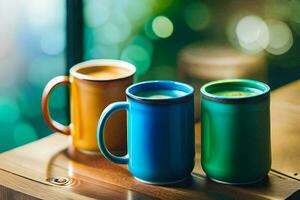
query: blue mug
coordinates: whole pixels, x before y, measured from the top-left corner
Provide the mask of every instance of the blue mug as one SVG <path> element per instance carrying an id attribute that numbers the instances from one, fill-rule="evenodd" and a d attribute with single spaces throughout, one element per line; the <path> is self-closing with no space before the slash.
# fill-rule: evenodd
<path id="1" fill-rule="evenodd" d="M 128 164 L 128 168 L 132 175 L 139 181 L 144 183 L 160 185 L 170 184 L 181 181 L 190 176 L 190 174 L 194 167 L 195 148 L 194 129 L 194 89 L 190 86 L 186 84 L 172 81 L 147 81 L 132 85 L 126 89 L 127 102 L 114 102 L 104 109 L 99 120 L 97 134 L 98 145 L 102 153 L 107 159 L 119 164 Z M 124 156 L 117 156 L 110 153 L 105 144 L 104 137 L 104 131 L 105 125 L 108 119 L 113 112 L 122 109 L 127 110 L 128 144 L 128 153 Z M 173 92 L 180 92 L 178 96 L 174 95 L 167 98 L 152 98 L 152 96 L 138 96 L 142 93 L 148 91 Z"/>

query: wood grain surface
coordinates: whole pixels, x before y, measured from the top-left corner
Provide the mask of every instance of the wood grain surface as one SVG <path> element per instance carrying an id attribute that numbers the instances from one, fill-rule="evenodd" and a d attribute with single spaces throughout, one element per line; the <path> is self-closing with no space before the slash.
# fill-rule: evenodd
<path id="1" fill-rule="evenodd" d="M 135 180 L 128 171 L 126 165 L 115 165 L 100 155 L 96 156 L 89 156 L 81 153 L 69 146 L 69 137 L 56 133 L 40 140 L 4 153 L 0 154 L 0 199 L 20 199 L 18 195 L 24 195 L 24 199 L 64 199 L 182 199 L 280 199 L 284 199 L 300 189 L 299 173 L 300 143 L 299 137 L 300 131 L 300 80 L 274 92 L 271 97 L 272 129 L 272 153 L 273 159 L 272 170 L 267 178 L 260 183 L 248 186 L 232 186 L 215 183 L 206 178 L 200 164 L 200 123 L 196 124 L 196 163 L 192 176 L 183 182 L 168 186 L 156 186 L 143 184 Z M 48 182 L 49 178 L 59 178 L 65 177 L 71 180 L 64 185 L 58 186 Z"/>
<path id="2" fill-rule="evenodd" d="M 272 151 L 272 155 L 273 159 L 272 164 L 272 169 L 285 174 L 296 179 L 300 181 L 300 80 L 287 85 L 280 89 L 274 91 L 271 96 L 271 113 Z"/>

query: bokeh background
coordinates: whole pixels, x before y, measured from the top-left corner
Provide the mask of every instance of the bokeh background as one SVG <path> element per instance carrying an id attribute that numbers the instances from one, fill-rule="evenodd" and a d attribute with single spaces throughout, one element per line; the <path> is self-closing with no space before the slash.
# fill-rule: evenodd
<path id="1" fill-rule="evenodd" d="M 264 66 L 267 70 L 267 77 L 266 82 L 270 84 L 272 90 L 300 78 L 300 1 L 296 0 L 283 1 L 279 0 L 215 0 L 211 1 L 189 0 L 83 0 L 84 36 L 84 60 L 98 58 L 109 58 L 125 60 L 137 65 L 137 72 L 136 81 L 155 79 L 179 80 L 178 63 L 180 55 L 189 44 L 199 42 L 204 44 L 199 57 L 203 56 L 206 46 L 212 44 L 225 44 L 244 55 L 263 58 Z M 66 2 L 62 0 L 0 0 L 0 132 L 0 153 L 48 135 L 52 132 L 45 124 L 41 114 L 40 104 L 42 91 L 46 83 L 56 75 L 66 74 Z M 50 107 L 53 118 L 64 123 L 68 123 L 66 89 L 60 88 L 53 92 Z M 224 51 L 217 46 L 216 58 Z M 219 67 L 219 71 L 226 73 L 226 68 Z M 206 65 L 205 71 L 210 71 L 210 65 Z M 236 61 L 235 57 L 231 55 L 229 59 Z M 194 80 L 201 79 L 201 74 Z M 180 66 L 184 70 L 185 66 Z"/>

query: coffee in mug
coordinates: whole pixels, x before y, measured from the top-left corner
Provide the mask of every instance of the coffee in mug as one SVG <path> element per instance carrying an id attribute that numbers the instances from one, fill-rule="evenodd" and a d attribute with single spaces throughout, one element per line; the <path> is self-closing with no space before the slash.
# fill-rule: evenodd
<path id="1" fill-rule="evenodd" d="M 143 91 L 136 93 L 137 96 L 142 97 L 155 99 L 159 99 L 174 98 L 186 95 L 186 93 L 182 91 L 178 90 L 169 90 L 166 89 L 162 90 L 149 90 Z"/>
<path id="2" fill-rule="evenodd" d="M 251 96 L 256 95 L 261 93 L 263 92 L 259 90 L 254 88 L 242 87 L 233 87 L 231 88 L 221 89 L 213 91 L 211 91 L 211 94 L 222 97 L 230 97 L 232 98 L 236 97 Z"/>
<path id="3" fill-rule="evenodd" d="M 255 183 L 265 178 L 269 171 L 271 166 L 271 151 L 270 128 L 270 89 L 268 85 L 258 81 L 242 79 L 228 79 L 224 80 L 215 81 L 205 84 L 201 89 L 201 161 L 202 167 L 208 178 L 218 182 L 237 185 Z"/>
<path id="4" fill-rule="evenodd" d="M 119 60 L 106 60 L 100 59 L 98 60 L 92 60 L 80 63 L 70 69 L 70 76 L 59 76 L 52 79 L 46 86 L 43 93 L 42 102 L 42 109 L 45 120 L 50 127 L 56 131 L 67 135 L 71 135 L 72 143 L 78 150 L 89 153 L 95 153 L 99 152 L 96 139 L 96 130 L 98 118 L 105 107 L 113 102 L 125 100 L 125 91 L 128 86 L 132 84 L 134 74 L 136 69 L 132 64 Z M 53 120 L 50 115 L 48 105 L 49 94 L 56 86 L 65 84 L 70 86 L 70 109 L 71 123 L 67 126 L 61 124 Z M 118 151 L 123 152 L 126 148 L 126 112 L 119 112 L 115 114 L 107 125 L 106 131 L 110 137 L 106 138 L 106 142 L 109 149 L 113 151 Z"/>
<path id="5" fill-rule="evenodd" d="M 99 147 L 103 155 L 108 159 L 116 163 L 123 164 L 128 164 L 128 168 L 132 175 L 139 181 L 150 184 L 158 184 L 160 185 L 178 182 L 190 176 L 194 166 L 195 147 L 194 132 L 194 91 L 192 87 L 186 84 L 172 81 L 147 81 L 132 85 L 126 89 L 127 100 L 110 104 L 102 113 L 98 123 L 97 139 Z M 107 122 L 113 112 L 122 109 L 127 110 L 128 116 L 128 151 L 127 155 L 121 157 L 113 154 L 107 149 L 104 133 L 109 137 L 112 137 L 104 131 Z"/>

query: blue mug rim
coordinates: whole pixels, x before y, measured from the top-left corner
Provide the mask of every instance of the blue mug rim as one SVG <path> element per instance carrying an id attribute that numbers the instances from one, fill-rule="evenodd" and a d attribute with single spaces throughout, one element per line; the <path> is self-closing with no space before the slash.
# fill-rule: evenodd
<path id="1" fill-rule="evenodd" d="M 126 93 L 127 97 L 141 102 L 153 104 L 165 104 L 183 102 L 192 99 L 194 94 L 194 88 L 191 86 L 185 83 L 175 81 L 165 80 L 153 80 L 149 81 L 145 81 L 134 84 L 130 86 L 126 89 Z M 141 97 L 134 94 L 141 91 L 147 90 L 147 89 L 151 90 L 152 89 L 171 89 L 182 91 L 187 93 L 183 95 L 178 97 L 174 97 L 163 99 L 155 99 L 153 98 Z"/>
<path id="2" fill-rule="evenodd" d="M 221 80 L 214 81 L 207 83 L 201 87 L 200 91 L 202 95 L 202 97 L 210 100 L 222 102 L 229 102 L 227 103 L 234 102 L 243 102 L 254 101 L 268 97 L 270 94 L 270 87 L 266 84 L 262 82 L 254 80 L 244 79 L 225 79 Z M 211 93 L 208 90 L 209 87 L 217 87 L 221 85 L 225 85 L 226 84 L 237 84 L 243 85 L 247 87 L 252 87 L 252 88 L 260 90 L 262 93 L 257 94 L 249 96 L 235 97 L 228 97 L 218 96 Z"/>

